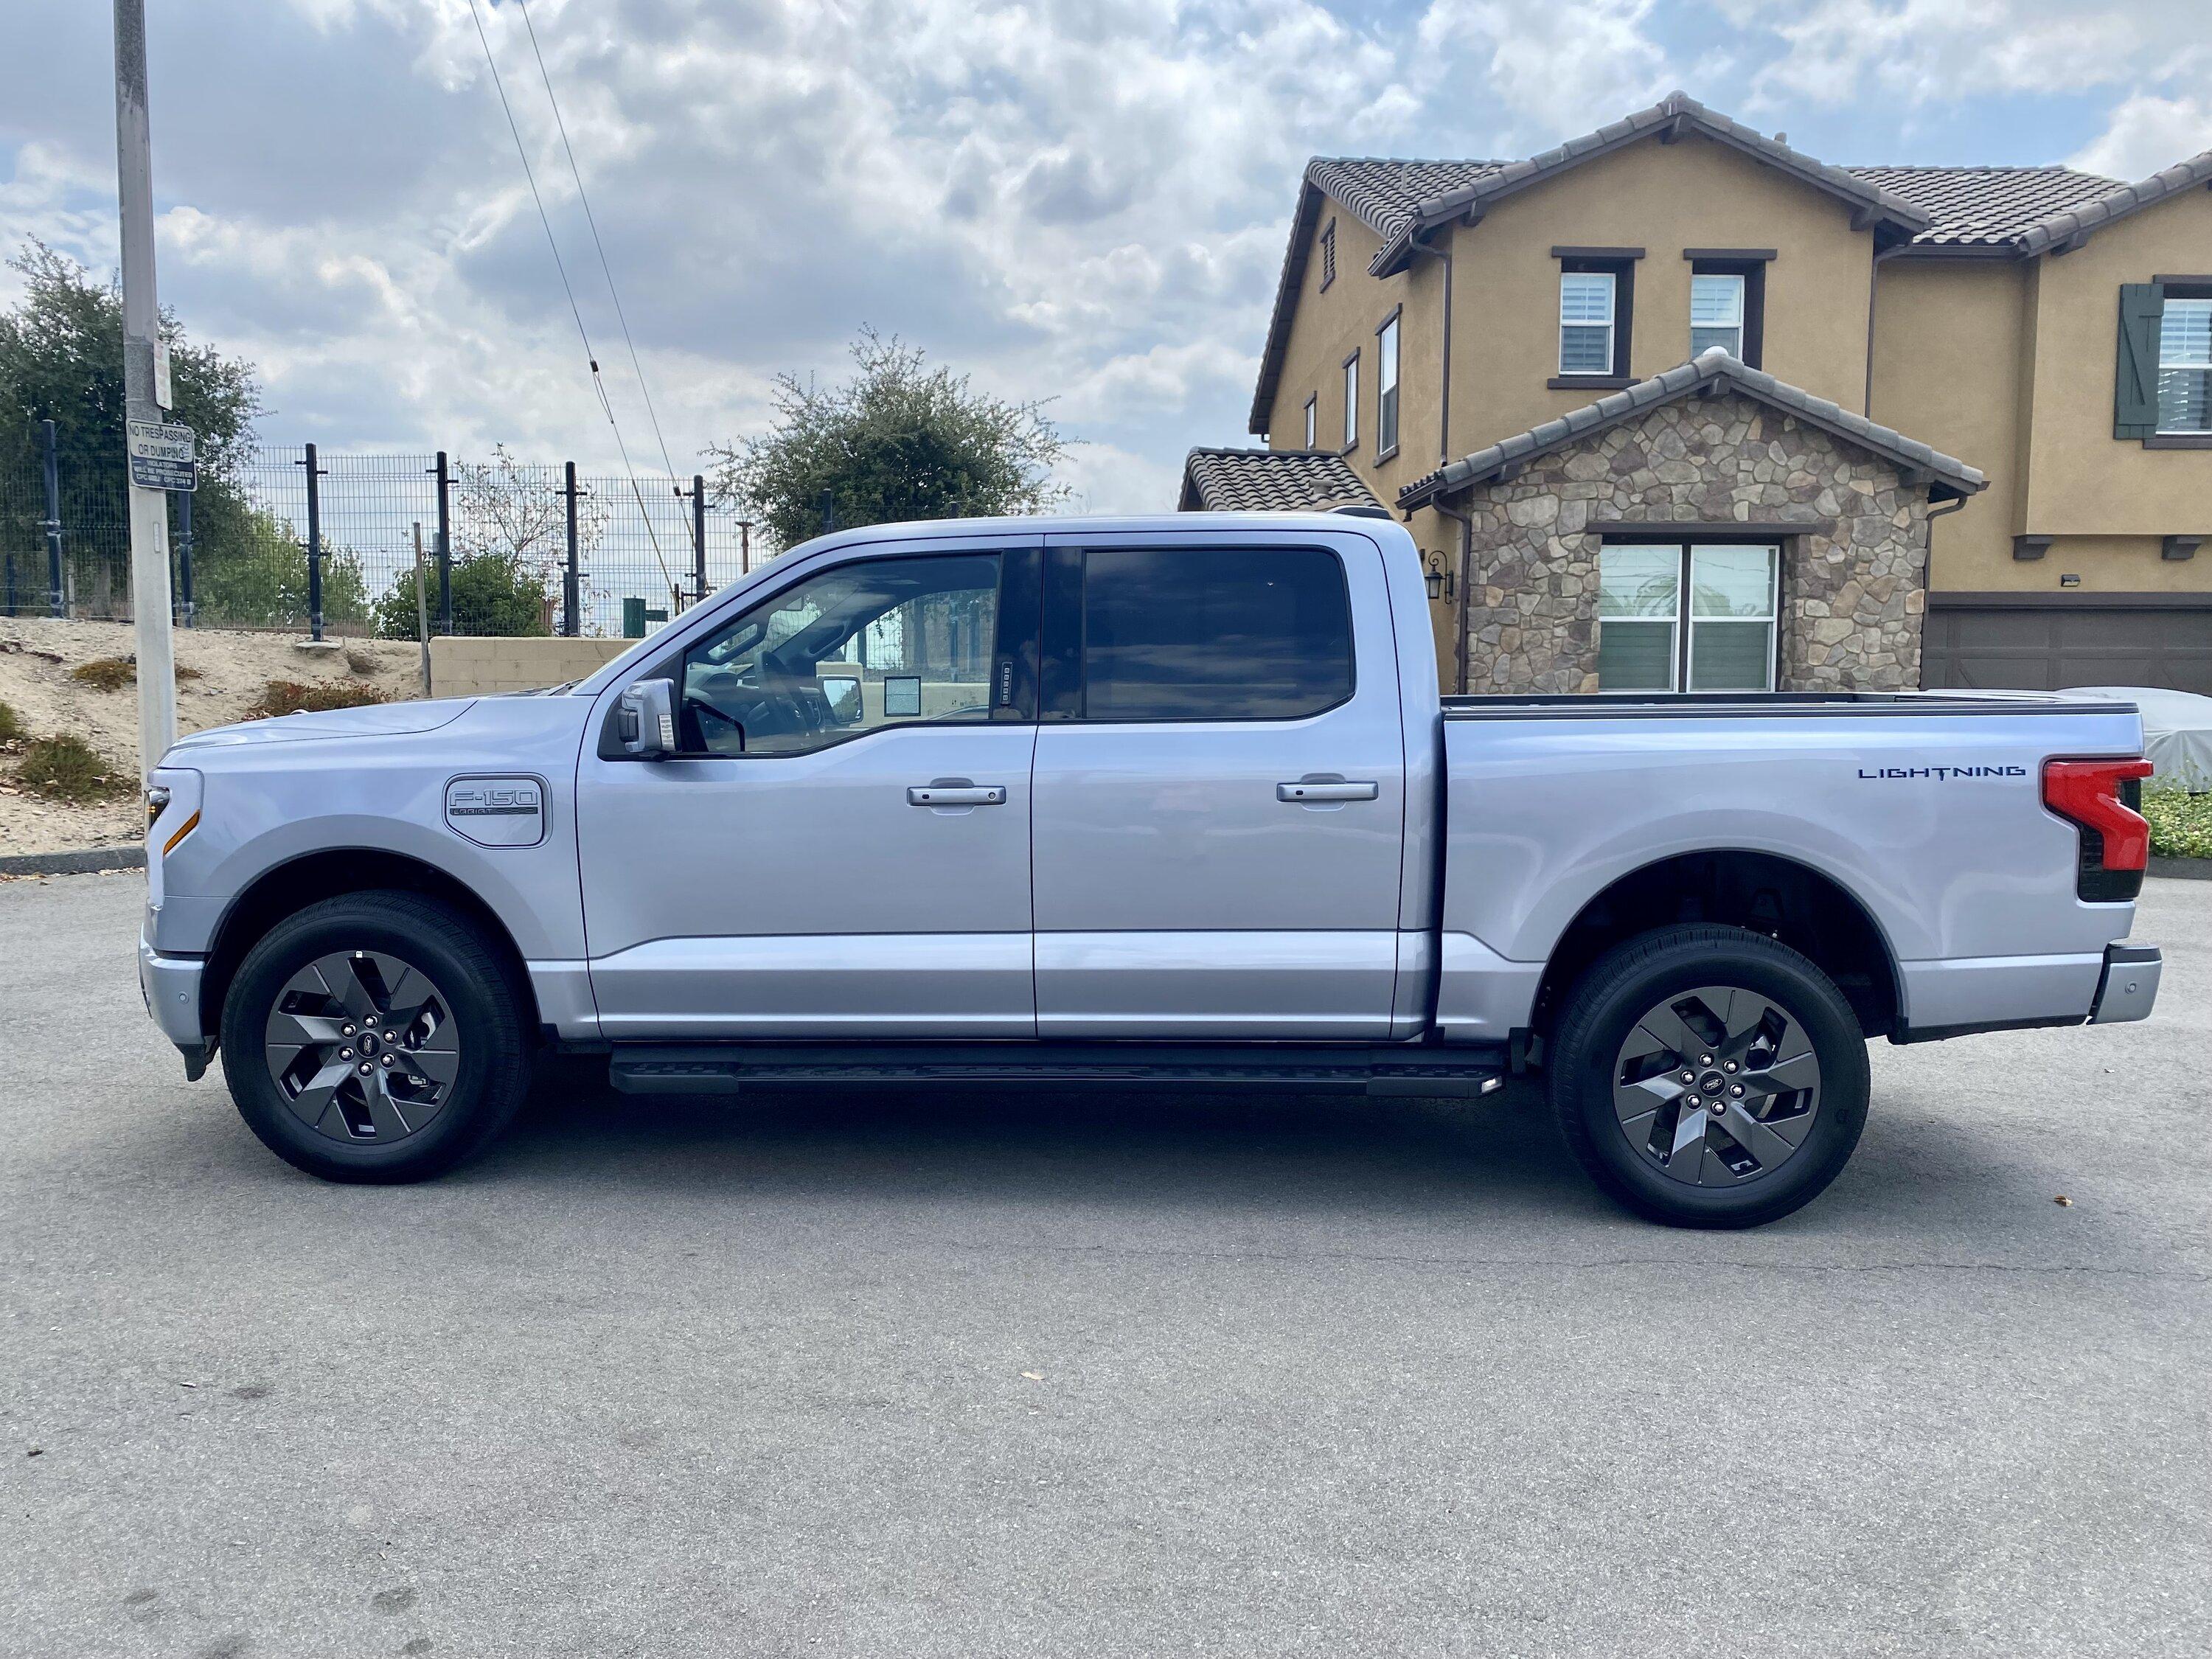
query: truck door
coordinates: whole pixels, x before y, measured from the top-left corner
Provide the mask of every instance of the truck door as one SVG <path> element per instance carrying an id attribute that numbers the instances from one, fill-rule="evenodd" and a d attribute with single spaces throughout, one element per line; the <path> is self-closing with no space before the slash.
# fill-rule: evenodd
<path id="1" fill-rule="evenodd" d="M 1034 1036 L 1029 830 L 1039 556 L 1034 543 L 927 541 L 856 550 L 746 605 L 635 678 L 676 681 L 680 757 L 632 760 L 596 730 L 580 762 L 577 824 L 592 983 L 605 1033 L 619 1039 Z"/>
<path id="2" fill-rule="evenodd" d="M 1183 540 L 1158 532 L 1047 538 L 1042 699 L 1033 788 L 1038 1033 L 1043 1036 L 1331 1039 L 1388 1036 L 1394 989 L 1406 796 L 1403 721 L 1382 553 L 1365 538 L 1212 533 Z"/>

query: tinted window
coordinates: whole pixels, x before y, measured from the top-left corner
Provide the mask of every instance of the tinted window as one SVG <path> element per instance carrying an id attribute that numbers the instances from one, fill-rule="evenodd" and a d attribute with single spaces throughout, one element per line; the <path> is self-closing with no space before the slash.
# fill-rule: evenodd
<path id="1" fill-rule="evenodd" d="M 1092 720 L 1154 720 L 1295 718 L 1320 712 L 1350 696 L 1353 677 L 1348 598 L 1341 565 L 1332 554 L 1314 549 L 1180 549 L 1091 550 L 1086 555 L 1082 602 L 1085 718 Z"/>

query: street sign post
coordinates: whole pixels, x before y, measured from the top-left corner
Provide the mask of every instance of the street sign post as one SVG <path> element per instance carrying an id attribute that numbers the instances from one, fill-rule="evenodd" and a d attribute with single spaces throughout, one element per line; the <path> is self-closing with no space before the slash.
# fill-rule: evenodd
<path id="1" fill-rule="evenodd" d="M 141 489 L 190 493 L 197 489 L 196 434 L 191 428 L 177 423 L 132 419 L 126 421 L 126 443 L 131 483 Z"/>

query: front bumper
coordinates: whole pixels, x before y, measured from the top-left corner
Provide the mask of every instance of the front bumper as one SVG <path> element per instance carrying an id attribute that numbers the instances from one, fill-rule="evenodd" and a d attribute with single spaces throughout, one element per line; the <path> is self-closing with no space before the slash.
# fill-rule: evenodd
<path id="1" fill-rule="evenodd" d="M 204 963 L 199 958 L 163 957 L 155 952 L 149 940 L 142 934 L 139 947 L 139 976 L 143 1000 L 156 1025 L 185 1056 L 188 1071 L 196 1077 L 204 1068 L 210 1048 L 201 1018 L 201 983 Z"/>
<path id="2" fill-rule="evenodd" d="M 2150 1015 L 2158 993 L 2162 967 L 2162 953 L 2154 946 L 2114 944 L 2106 947 L 2104 969 L 2088 1020 L 2093 1024 L 2140 1021 Z"/>

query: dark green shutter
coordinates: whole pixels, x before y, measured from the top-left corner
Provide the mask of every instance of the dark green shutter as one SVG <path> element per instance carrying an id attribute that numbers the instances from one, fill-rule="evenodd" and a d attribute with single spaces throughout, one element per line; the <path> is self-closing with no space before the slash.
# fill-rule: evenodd
<path id="1" fill-rule="evenodd" d="M 2145 439 L 2155 434 L 2158 419 L 2157 367 L 2163 290 L 2156 284 L 2124 284 L 2119 290 L 2118 340 L 2115 383 L 2115 437 L 2122 439 Z"/>

